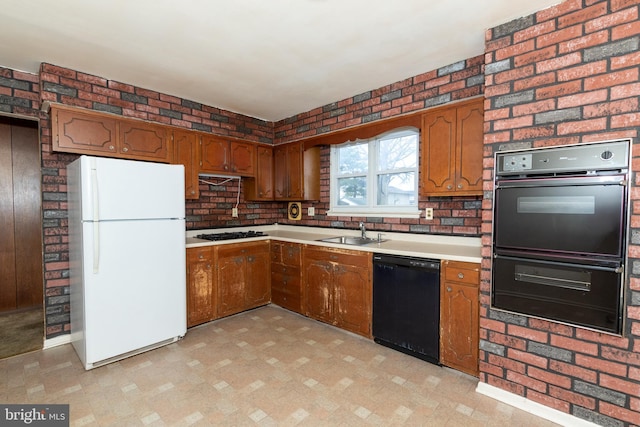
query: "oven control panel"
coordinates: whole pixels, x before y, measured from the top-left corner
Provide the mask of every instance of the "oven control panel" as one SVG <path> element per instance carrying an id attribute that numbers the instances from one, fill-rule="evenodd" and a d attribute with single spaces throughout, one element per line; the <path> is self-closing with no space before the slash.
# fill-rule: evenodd
<path id="1" fill-rule="evenodd" d="M 629 158 L 630 140 L 619 140 L 606 142 L 548 147 L 496 153 L 496 175 L 526 175 L 568 173 L 594 173 L 606 171 L 625 171 L 629 166 Z"/>

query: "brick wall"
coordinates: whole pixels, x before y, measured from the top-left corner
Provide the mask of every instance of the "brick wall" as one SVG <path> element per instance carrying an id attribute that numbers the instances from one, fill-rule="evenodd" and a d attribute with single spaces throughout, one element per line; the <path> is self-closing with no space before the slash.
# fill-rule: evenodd
<path id="1" fill-rule="evenodd" d="M 601 425 L 616 426 L 640 424 L 640 253 L 638 172 L 640 168 L 638 140 L 640 81 L 640 25 L 638 0 L 588 1 L 568 0 L 559 5 L 489 30 L 486 39 L 485 72 L 485 191 L 482 231 L 484 253 L 481 292 L 481 317 L 480 380 L 545 405 Z M 491 252 L 493 153 L 499 149 L 587 142 L 633 137 L 631 242 L 626 287 L 626 325 L 623 338 L 492 310 L 489 306 Z"/>
<path id="2" fill-rule="evenodd" d="M 275 123 L 275 144 L 284 143 L 329 133 L 383 119 L 416 112 L 440 105 L 481 95 L 484 87 L 483 55 L 449 65 L 373 90 L 308 111 Z M 300 225 L 356 229 L 360 221 L 367 222 L 367 229 L 383 231 L 464 235 L 479 236 L 481 223 L 481 197 L 419 197 L 419 209 L 430 207 L 434 209 L 434 220 L 422 218 L 330 217 L 325 214 L 329 209 L 329 147 L 323 147 L 321 154 L 321 201 L 312 203 L 303 203 L 303 220 L 289 222 L 286 218 L 286 211 L 282 211 L 279 222 Z M 316 215 L 311 218 L 306 216 L 306 207 L 315 206 Z"/>

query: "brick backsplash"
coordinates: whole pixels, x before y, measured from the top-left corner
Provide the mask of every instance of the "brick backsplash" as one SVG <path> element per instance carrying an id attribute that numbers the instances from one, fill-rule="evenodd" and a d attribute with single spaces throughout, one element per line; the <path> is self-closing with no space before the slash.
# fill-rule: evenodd
<path id="1" fill-rule="evenodd" d="M 485 189 L 492 189 L 493 152 L 507 148 L 535 147 L 633 137 L 632 198 L 631 236 L 638 234 L 637 145 L 639 118 L 638 103 L 640 94 L 638 45 L 640 38 L 639 6 L 637 1 L 569 1 L 487 31 L 485 59 Z M 481 291 L 480 380 L 542 404 L 601 425 L 616 426 L 640 424 L 640 296 L 638 282 L 638 239 L 631 239 L 626 297 L 626 315 L 624 337 L 618 337 L 542 320 L 497 311 L 490 309 L 492 192 L 487 190 L 483 203 L 484 211 L 482 216 L 483 264 Z"/>

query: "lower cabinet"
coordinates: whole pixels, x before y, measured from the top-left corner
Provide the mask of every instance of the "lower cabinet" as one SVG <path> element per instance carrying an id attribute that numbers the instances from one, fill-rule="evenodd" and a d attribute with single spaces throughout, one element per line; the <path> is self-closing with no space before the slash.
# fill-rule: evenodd
<path id="1" fill-rule="evenodd" d="M 216 317 L 216 291 L 214 269 L 214 246 L 207 246 L 205 247 L 191 248 L 187 249 L 187 326 L 190 327 L 210 321 Z"/>
<path id="2" fill-rule="evenodd" d="M 237 313 L 269 303 L 271 298 L 271 286 L 270 267 L 271 261 L 269 241 L 260 241 L 256 242 L 219 245 L 217 251 L 217 263 L 216 276 L 218 291 L 217 307 L 219 318 Z"/>
<path id="3" fill-rule="evenodd" d="M 298 313 L 302 313 L 301 306 L 301 295 L 302 245 L 297 243 L 272 241 L 271 246 L 271 297 L 273 303 L 282 307 Z"/>
<path id="4" fill-rule="evenodd" d="M 305 245 L 303 255 L 303 285 L 304 283 L 302 310 L 304 315 L 358 334 L 371 338 L 372 288 L 372 258 L 371 253 L 315 246 Z"/>
<path id="5" fill-rule="evenodd" d="M 440 343 L 440 362 L 444 365 L 456 369 L 474 376 L 478 376 L 479 321 L 479 296 L 480 264 L 450 261 L 443 261 L 441 273 Z"/>

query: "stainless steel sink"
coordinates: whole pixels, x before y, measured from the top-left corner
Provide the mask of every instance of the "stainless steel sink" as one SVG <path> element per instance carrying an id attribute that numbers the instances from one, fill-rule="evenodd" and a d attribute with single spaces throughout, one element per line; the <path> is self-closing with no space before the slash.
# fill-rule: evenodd
<path id="1" fill-rule="evenodd" d="M 330 243 L 344 244 L 349 245 L 355 245 L 359 246 L 373 243 L 377 243 L 387 241 L 385 240 L 379 240 L 375 238 L 367 238 L 351 236 L 338 236 L 334 237 L 322 239 L 319 239 L 319 241 Z"/>

